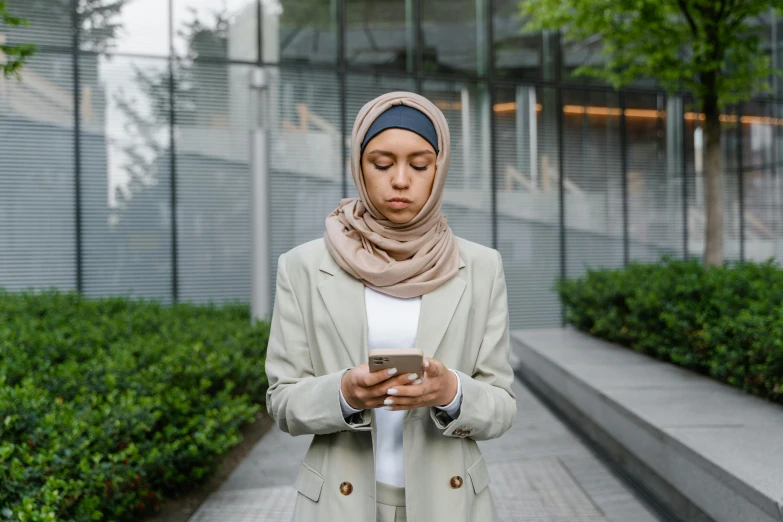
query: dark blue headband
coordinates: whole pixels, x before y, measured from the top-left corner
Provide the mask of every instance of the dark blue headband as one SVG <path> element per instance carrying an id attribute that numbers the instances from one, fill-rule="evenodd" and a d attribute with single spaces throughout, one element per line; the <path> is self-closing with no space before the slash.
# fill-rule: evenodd
<path id="1" fill-rule="evenodd" d="M 435 153 L 439 154 L 437 133 L 431 120 L 422 112 L 414 108 L 403 105 L 395 105 L 385 111 L 375 119 L 368 130 L 363 140 L 361 148 L 362 154 L 369 141 L 382 132 L 390 128 L 396 128 L 405 129 L 416 133 L 430 143 L 434 149 Z"/>

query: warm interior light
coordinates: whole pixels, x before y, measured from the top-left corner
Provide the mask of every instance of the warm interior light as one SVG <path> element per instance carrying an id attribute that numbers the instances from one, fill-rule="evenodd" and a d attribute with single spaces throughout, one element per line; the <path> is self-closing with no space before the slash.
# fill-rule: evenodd
<path id="1" fill-rule="evenodd" d="M 655 119 L 665 117 L 666 113 L 665 111 L 661 111 L 648 109 L 626 109 L 625 112 L 626 117 L 647 118 Z"/>
<path id="2" fill-rule="evenodd" d="M 618 108 L 595 106 L 563 105 L 564 114 L 583 114 L 601 116 L 621 116 L 622 110 Z M 666 117 L 666 112 L 652 109 L 643 109 L 627 108 L 624 115 L 629 118 L 637 118 L 654 119 Z M 783 126 L 783 118 L 756 116 L 742 116 L 741 120 L 742 124 L 759 124 Z M 514 113 L 517 109 L 517 102 L 504 102 L 494 104 L 493 111 L 497 113 Z M 461 110 L 461 102 L 452 102 L 441 100 L 434 103 L 443 110 Z M 705 121 L 704 113 L 686 112 L 683 119 L 690 121 Z M 736 123 L 736 115 L 729 115 L 723 114 L 719 116 L 721 122 Z M 542 104 L 536 103 L 536 111 L 540 113 L 543 109 Z"/>

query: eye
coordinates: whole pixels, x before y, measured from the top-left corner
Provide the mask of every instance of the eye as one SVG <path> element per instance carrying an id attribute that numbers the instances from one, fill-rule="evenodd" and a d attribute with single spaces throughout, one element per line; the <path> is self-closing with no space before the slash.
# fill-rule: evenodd
<path id="1" fill-rule="evenodd" d="M 391 164 L 386 165 L 382 165 L 374 164 L 374 166 L 377 170 L 384 171 L 388 170 L 391 166 Z"/>
<path id="2" fill-rule="evenodd" d="M 414 170 L 421 171 L 421 172 L 425 171 L 430 167 L 427 165 L 423 166 L 419 167 L 420 166 L 411 165 L 411 166 Z"/>

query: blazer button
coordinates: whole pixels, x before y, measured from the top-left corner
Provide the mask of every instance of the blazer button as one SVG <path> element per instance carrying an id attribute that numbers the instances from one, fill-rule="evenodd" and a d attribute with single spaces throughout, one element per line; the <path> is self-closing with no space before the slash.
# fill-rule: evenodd
<path id="1" fill-rule="evenodd" d="M 450 483 L 450 484 L 453 489 L 458 489 L 463 485 L 463 481 L 462 477 L 459 476 L 455 476 L 451 478 Z"/>
<path id="2" fill-rule="evenodd" d="M 353 490 L 353 485 L 349 482 L 342 482 L 339 488 L 341 493 L 346 496 L 351 494 Z"/>

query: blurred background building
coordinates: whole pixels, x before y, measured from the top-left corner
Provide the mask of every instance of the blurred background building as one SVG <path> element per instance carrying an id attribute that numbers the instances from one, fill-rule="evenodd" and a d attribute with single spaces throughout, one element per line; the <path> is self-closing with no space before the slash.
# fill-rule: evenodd
<path id="1" fill-rule="evenodd" d="M 455 234 L 498 249 L 504 255 L 512 328 L 561 325 L 561 309 L 551 286 L 559 276 L 578 276 L 590 267 L 619 267 L 633 260 L 655 261 L 662 255 L 701 256 L 703 247 L 702 124 L 688 97 L 668 96 L 647 81 L 619 93 L 596 81 L 572 76 L 576 66 L 600 62 L 600 39 L 567 43 L 560 33 L 523 33 L 516 0 L 9 0 L 9 12 L 30 19 L 30 28 L 0 28 L 0 40 L 37 43 L 40 52 L 25 66 L 22 81 L 0 79 L 0 286 L 9 290 L 54 287 L 93 296 L 116 295 L 198 302 L 250 299 L 249 134 L 262 116 L 270 131 L 270 283 L 274 289 L 277 256 L 292 247 L 323 235 L 325 218 L 342 198 L 356 195 L 348 165 L 350 132 L 356 113 L 369 99 L 391 90 L 412 90 L 427 96 L 444 111 L 451 128 L 452 156 L 443 209 Z M 772 78 L 775 94 L 724 111 L 726 257 L 730 259 L 764 259 L 783 254 L 779 147 L 782 123 L 780 79 Z M 780 68 L 781 21 L 771 13 L 755 22 L 765 27 L 765 51 Z M 267 114 L 259 115 L 250 86 L 250 71 L 264 65 L 270 77 Z"/>

